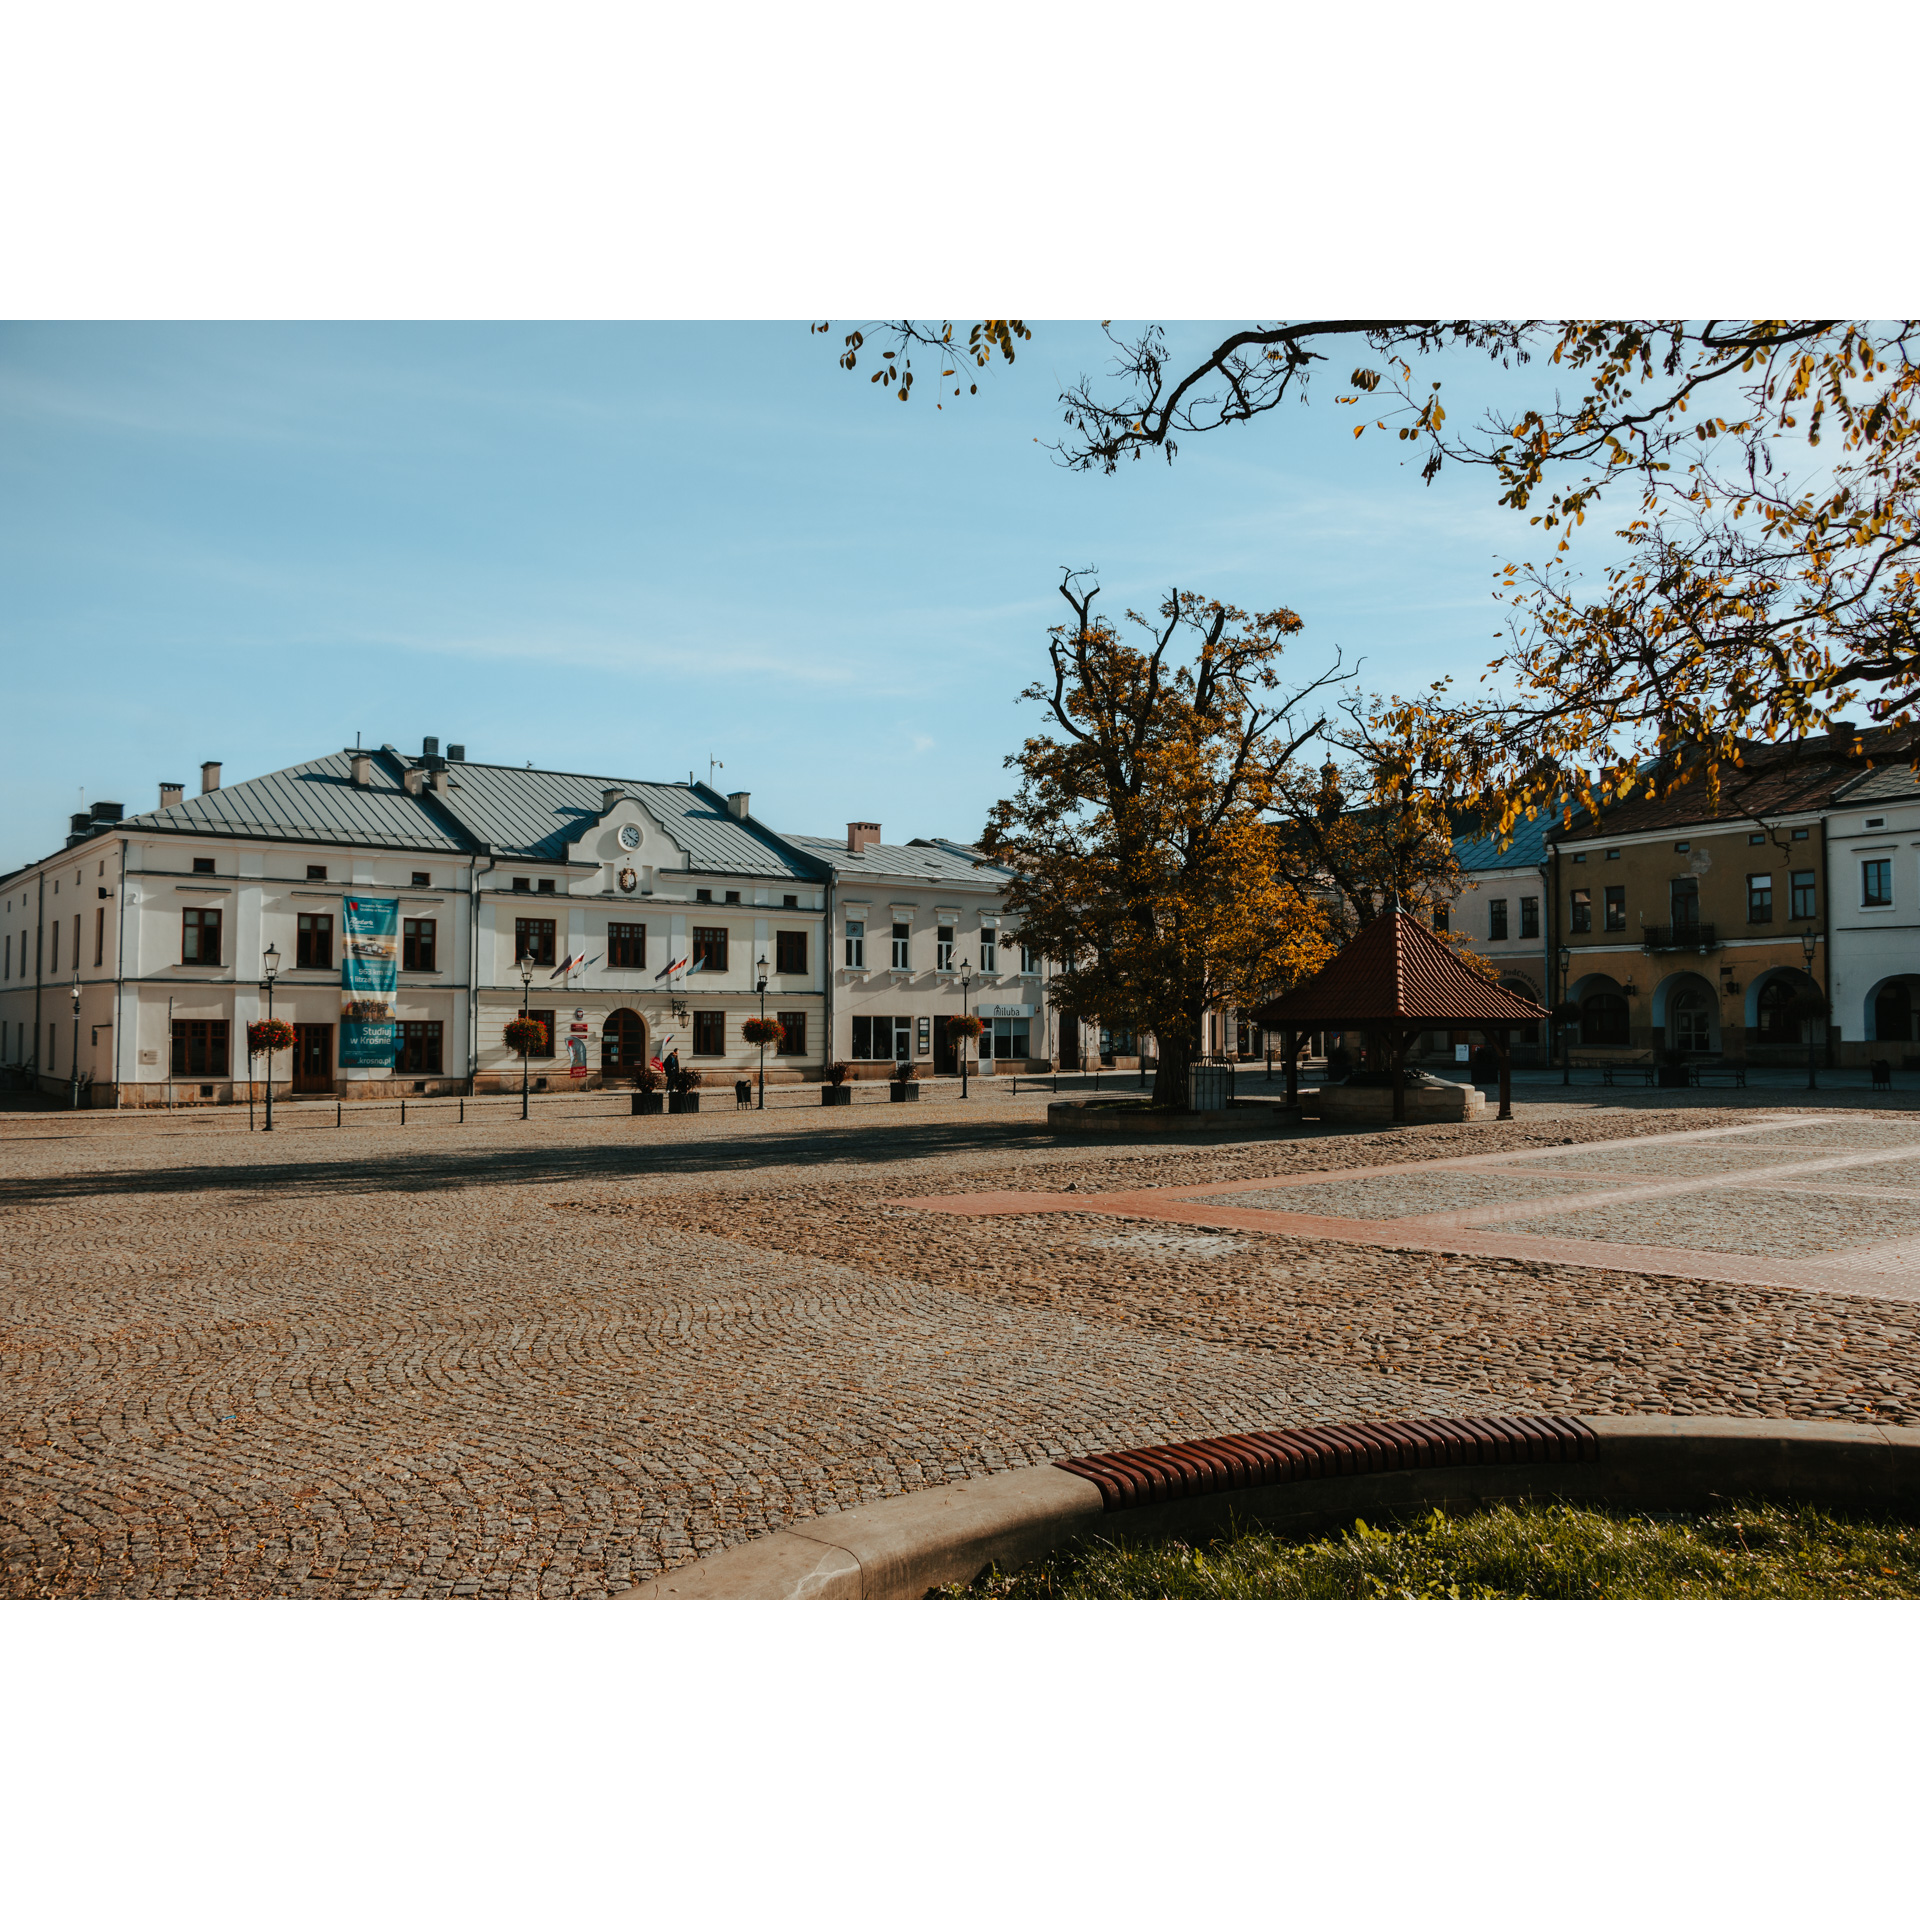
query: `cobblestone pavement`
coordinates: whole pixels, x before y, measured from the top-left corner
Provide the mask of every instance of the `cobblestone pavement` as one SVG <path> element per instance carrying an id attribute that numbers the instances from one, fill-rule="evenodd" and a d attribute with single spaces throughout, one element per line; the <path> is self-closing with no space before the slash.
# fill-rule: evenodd
<path id="1" fill-rule="evenodd" d="M 902 1207 L 902 1198 L 1017 1186 L 1064 1195 L 1313 1173 L 1753 1121 L 1753 1111 L 1529 1104 L 1513 1125 L 1288 1136 L 1187 1149 L 1052 1142 L 1038 1101 L 927 1104 L 635 1121 L 557 1102 L 529 1124 L 245 1132 L 195 1117 L 19 1114 L 1 1118 L 0 1552 L 10 1595 L 598 1595 L 771 1527 L 902 1490 L 1083 1451 L 1344 1415 L 1501 1408 L 1733 1410 L 1901 1419 L 1914 1400 L 1912 1304 L 1535 1263 L 1426 1254 L 1077 1213 L 971 1220 Z"/>

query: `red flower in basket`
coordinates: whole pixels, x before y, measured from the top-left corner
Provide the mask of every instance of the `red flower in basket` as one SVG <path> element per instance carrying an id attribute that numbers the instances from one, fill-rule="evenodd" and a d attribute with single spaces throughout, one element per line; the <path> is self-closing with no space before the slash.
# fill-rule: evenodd
<path id="1" fill-rule="evenodd" d="M 290 1023 L 277 1019 L 248 1022 L 246 1030 L 249 1055 L 270 1054 L 289 1049 L 297 1043 L 295 1029 Z"/>
<path id="2" fill-rule="evenodd" d="M 776 1019 L 765 1019 L 754 1017 L 746 1020 L 742 1027 L 742 1035 L 748 1043 L 758 1045 L 777 1045 L 785 1039 L 785 1027 Z"/>
<path id="3" fill-rule="evenodd" d="M 537 1051 L 544 1051 L 548 1043 L 548 1029 L 545 1023 L 529 1017 L 518 1017 L 506 1025 L 504 1036 L 507 1045 L 523 1058 Z"/>

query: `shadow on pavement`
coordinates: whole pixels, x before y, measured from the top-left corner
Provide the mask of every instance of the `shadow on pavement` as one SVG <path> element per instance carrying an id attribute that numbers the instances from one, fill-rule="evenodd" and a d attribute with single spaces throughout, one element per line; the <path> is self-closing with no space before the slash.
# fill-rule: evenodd
<path id="1" fill-rule="evenodd" d="M 723 1173 L 775 1164 L 865 1167 L 953 1153 L 1086 1144 L 1076 1137 L 1057 1142 L 1045 1132 L 1043 1110 L 1031 1108 L 1002 1122 L 924 1125 L 898 1131 L 874 1127 L 746 1133 L 722 1138 L 584 1145 L 534 1142 L 417 1151 L 315 1161 L 283 1160 L 242 1165 L 197 1164 L 155 1168 L 106 1169 L 6 1180 L 0 1200 L 12 1206 L 101 1197 L 252 1191 L 275 1197 L 459 1189 L 506 1183 L 520 1185 L 646 1175 Z"/>

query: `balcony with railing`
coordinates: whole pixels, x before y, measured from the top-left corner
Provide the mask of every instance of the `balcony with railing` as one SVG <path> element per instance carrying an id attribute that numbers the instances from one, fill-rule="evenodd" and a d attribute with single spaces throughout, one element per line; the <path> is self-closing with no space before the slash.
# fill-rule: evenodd
<path id="1" fill-rule="evenodd" d="M 1672 951 L 1706 951 L 1720 945 L 1714 923 L 1684 921 L 1660 926 L 1643 926 L 1643 947 L 1647 952 Z"/>

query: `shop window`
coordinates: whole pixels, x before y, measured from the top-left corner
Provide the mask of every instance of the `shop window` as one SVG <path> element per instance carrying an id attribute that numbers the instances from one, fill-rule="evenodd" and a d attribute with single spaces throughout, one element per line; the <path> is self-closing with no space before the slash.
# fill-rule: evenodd
<path id="1" fill-rule="evenodd" d="M 202 1076 L 227 1078 L 230 1068 L 230 1023 L 223 1020 L 175 1020 L 172 1024 L 172 1050 L 171 1071 L 175 1077 L 192 1078 Z"/>
<path id="2" fill-rule="evenodd" d="M 400 1021 L 395 1067 L 401 1073 L 436 1075 L 442 1073 L 442 1021 Z"/>
<path id="3" fill-rule="evenodd" d="M 903 1015 L 878 1015 L 874 1016 L 853 1016 L 852 1023 L 851 1057 L 856 1060 L 903 1060 L 910 1057 L 911 1018 Z"/>
<path id="4" fill-rule="evenodd" d="M 1031 1022 L 1026 1018 L 995 1018 L 983 1022 L 984 1030 L 979 1039 L 979 1059 L 1023 1059 L 1029 1057 L 1029 1039 Z"/>

